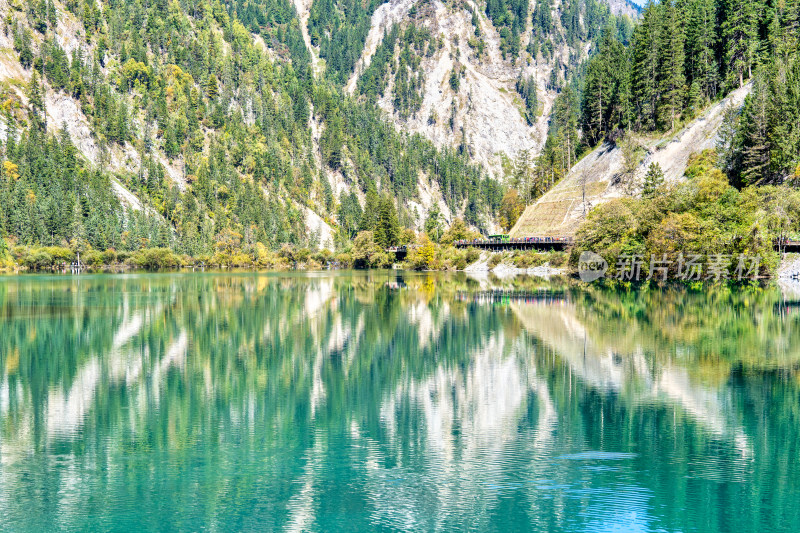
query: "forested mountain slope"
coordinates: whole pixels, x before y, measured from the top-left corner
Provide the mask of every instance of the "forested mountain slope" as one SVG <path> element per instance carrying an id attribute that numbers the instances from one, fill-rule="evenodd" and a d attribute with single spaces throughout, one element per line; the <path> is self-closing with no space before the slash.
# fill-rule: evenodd
<path id="1" fill-rule="evenodd" d="M 717 0 L 696 0 L 688 2 L 666 1 L 647 5 L 628 45 L 605 34 L 583 73 L 579 101 L 572 109 L 577 159 L 588 153 L 559 184 L 527 210 L 514 232 L 572 233 L 591 208 L 610 198 L 648 193 L 652 195 L 660 182 L 682 179 L 690 154 L 707 149 L 716 151 L 711 158 L 735 188 L 776 184 L 797 185 L 800 175 L 800 41 L 800 2 L 789 2 Z M 536 172 L 532 186 L 539 195 L 550 189 L 553 179 Z"/>
<path id="2" fill-rule="evenodd" d="M 483 231 L 512 226 L 523 206 L 550 190 L 587 154 L 602 143 L 637 153 L 636 139 L 674 135 L 711 106 L 752 79 L 752 93 L 715 128 L 720 165 L 735 186 L 790 180 L 799 175 L 800 119 L 797 0 L 673 0 L 650 4 L 639 14 L 629 2 L 602 3 L 597 0 L 371 0 L 133 0 L 0 0 L 0 126 L 3 164 L 0 170 L 0 232 L 10 244 L 122 250 L 163 247 L 194 257 L 248 255 L 282 246 L 346 248 L 359 231 L 370 230 L 379 247 L 415 238 L 402 228 L 433 229 L 460 217 Z"/>
<path id="3" fill-rule="evenodd" d="M 719 133 L 727 111 L 739 111 L 753 86 L 749 84 L 734 91 L 727 97 L 709 108 L 698 117 L 676 132 L 663 136 L 637 136 L 630 133 L 625 141 L 617 143 L 605 142 L 579 161 L 564 178 L 526 209 L 510 232 L 512 236 L 538 235 L 543 236 L 573 236 L 586 216 L 593 208 L 610 200 L 640 194 L 650 165 L 655 164 L 662 170 L 665 182 L 673 184 L 683 178 L 690 158 L 704 150 L 714 150 L 721 139 Z"/>
<path id="4" fill-rule="evenodd" d="M 3 17 L 1 86 L 4 164 L 0 178 L 0 231 L 20 243 L 56 245 L 78 242 L 97 249 L 166 246 L 194 256 L 263 245 L 272 249 L 283 243 L 314 246 L 322 244 L 320 235 L 308 230 L 309 220 L 325 221 L 327 247 L 350 238 L 360 229 L 374 229 L 380 202 L 388 216 L 411 228 L 420 225 L 422 215 L 413 209 L 421 176 L 440 193 L 430 199 L 478 226 L 490 223 L 499 201 L 499 187 L 465 156 L 451 149 L 436 150 L 430 142 L 396 131 L 372 108 L 343 95 L 334 80 L 315 78 L 296 12 L 286 0 L 217 2 L 165 1 L 53 2 L 0 2 Z M 399 229 L 394 225 L 388 240 L 397 241 Z M 340 181 L 330 180 L 330 172 L 338 173 Z"/>
<path id="5" fill-rule="evenodd" d="M 511 177 L 513 162 L 530 165 L 543 150 L 548 134 L 555 98 L 594 49 L 594 43 L 606 28 L 626 42 L 632 30 L 632 7 L 620 8 L 626 15 L 614 16 L 607 4 L 594 0 L 515 0 L 442 2 L 435 0 L 417 1 L 393 0 L 376 8 L 359 59 L 353 67 L 346 65 L 350 74 L 346 90 L 376 105 L 390 116 L 400 130 L 418 132 L 433 140 L 437 146 L 456 147 L 486 168 L 498 179 Z M 361 40 L 351 45 L 358 51 Z"/>

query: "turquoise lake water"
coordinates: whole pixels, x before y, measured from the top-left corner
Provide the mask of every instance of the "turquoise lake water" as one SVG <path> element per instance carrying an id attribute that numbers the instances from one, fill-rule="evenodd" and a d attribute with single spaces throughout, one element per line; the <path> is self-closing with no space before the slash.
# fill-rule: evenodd
<path id="1" fill-rule="evenodd" d="M 382 530 L 437 531 L 800 531 L 800 298 L 780 289 L 611 292 L 529 280 L 470 279 L 464 275 L 342 272 L 330 274 L 179 274 L 63 277 L 27 276 L 0 278 L 0 529 L 14 531 L 94 530 L 331 531 Z"/>

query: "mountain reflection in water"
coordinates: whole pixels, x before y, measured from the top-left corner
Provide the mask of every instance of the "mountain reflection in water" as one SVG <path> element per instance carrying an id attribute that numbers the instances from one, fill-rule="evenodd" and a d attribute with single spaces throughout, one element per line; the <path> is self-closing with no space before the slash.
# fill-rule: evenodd
<path id="1" fill-rule="evenodd" d="M 413 275 L 381 272 L 292 275 L 219 274 L 3 278 L 0 289 L 0 524 L 12 530 L 171 528 L 343 530 L 384 528 L 410 530 L 521 529 L 568 531 L 717 531 L 800 530 L 798 447 L 800 440 L 800 343 L 791 342 L 800 327 L 793 288 L 688 291 L 674 289 L 622 292 L 575 288 L 533 280 L 505 280 L 500 287 L 458 275 Z"/>

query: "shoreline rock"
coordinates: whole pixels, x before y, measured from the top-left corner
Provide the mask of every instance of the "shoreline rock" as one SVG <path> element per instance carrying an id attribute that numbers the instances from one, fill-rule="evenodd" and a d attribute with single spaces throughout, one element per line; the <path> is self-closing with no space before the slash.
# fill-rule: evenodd
<path id="1" fill-rule="evenodd" d="M 548 263 L 539 266 L 526 268 L 520 268 L 502 261 L 493 268 L 490 268 L 489 263 L 490 254 L 483 252 L 477 261 L 465 268 L 463 272 L 472 273 L 491 273 L 500 278 L 509 278 L 521 275 L 526 275 L 534 277 L 547 278 L 564 275 L 566 272 L 564 268 L 559 268 L 553 267 Z"/>
<path id="2" fill-rule="evenodd" d="M 787 254 L 783 259 L 777 273 L 777 278 L 785 280 L 790 279 L 800 279 L 800 254 Z"/>

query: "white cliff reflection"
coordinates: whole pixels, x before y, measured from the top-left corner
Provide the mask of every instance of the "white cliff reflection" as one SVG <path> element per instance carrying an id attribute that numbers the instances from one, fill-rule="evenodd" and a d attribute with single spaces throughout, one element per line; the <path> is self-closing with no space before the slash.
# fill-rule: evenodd
<path id="1" fill-rule="evenodd" d="M 687 370 L 672 360 L 657 366 L 647 362 L 640 346 L 634 346 L 633 351 L 626 352 L 609 339 L 596 340 L 580 321 L 579 311 L 573 303 L 561 302 L 556 306 L 544 303 L 513 303 L 511 307 L 525 329 L 551 347 L 568 365 L 575 376 L 595 387 L 620 393 L 628 392 L 636 402 L 658 401 L 678 405 L 716 436 L 730 438 L 743 457 L 751 455 L 752 449 L 743 430 L 738 424 L 731 410 L 729 391 L 723 387 L 709 388 L 691 379 Z"/>
<path id="2" fill-rule="evenodd" d="M 292 276 L 216 275 L 175 277 L 87 278 L 78 286 L 61 278 L 0 287 L 0 440 L 0 519 L 16 529 L 31 513 L 50 529 L 101 529 L 106 520 L 147 507 L 147 528 L 180 521 L 186 528 L 251 529 L 256 522 L 265 529 L 314 530 L 389 528 L 412 530 L 484 528 L 559 530 L 686 530 L 681 516 L 666 514 L 657 502 L 670 495 L 699 522 L 712 519 L 695 502 L 703 483 L 759 485 L 761 499 L 776 485 L 795 496 L 792 448 L 780 445 L 800 437 L 800 429 L 776 415 L 794 413 L 800 348 L 791 339 L 800 327 L 790 311 L 795 300 L 770 292 L 615 294 L 505 282 L 500 292 L 488 278 L 479 283 L 457 276 L 382 274 Z M 760 520 L 744 496 L 737 508 L 745 520 Z M 776 472 L 767 456 L 788 467 Z M 44 494 L 28 501 L 15 494 Z"/>

